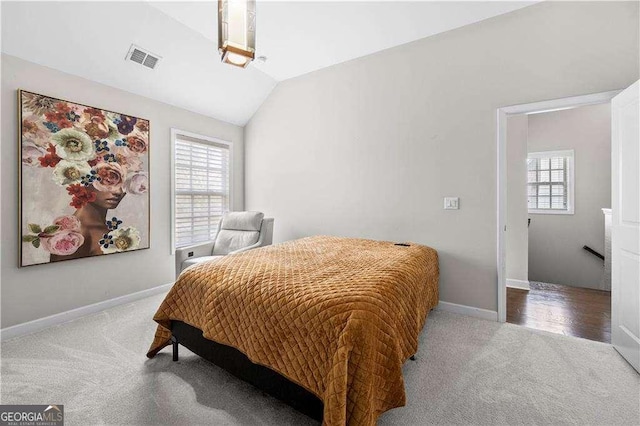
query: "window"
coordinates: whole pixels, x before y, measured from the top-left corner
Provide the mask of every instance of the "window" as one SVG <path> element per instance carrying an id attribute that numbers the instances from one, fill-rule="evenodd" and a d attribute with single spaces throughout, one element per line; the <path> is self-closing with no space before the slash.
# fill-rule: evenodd
<path id="1" fill-rule="evenodd" d="M 216 234 L 219 221 L 224 213 L 230 209 L 230 168 L 231 144 L 223 141 L 173 130 L 172 137 L 174 147 L 173 158 L 173 226 L 174 248 L 182 247 L 214 239 Z"/>
<path id="2" fill-rule="evenodd" d="M 528 154 L 527 162 L 528 184 L 528 205 L 529 213 L 550 214 L 574 214 L 574 208 L 573 204 L 574 154 L 573 149 L 568 151 L 538 152 Z"/>

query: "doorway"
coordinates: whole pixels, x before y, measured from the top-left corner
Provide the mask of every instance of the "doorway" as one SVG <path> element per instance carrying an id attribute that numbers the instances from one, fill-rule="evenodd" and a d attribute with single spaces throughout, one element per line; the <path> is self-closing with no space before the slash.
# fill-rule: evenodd
<path id="1" fill-rule="evenodd" d="M 602 172 L 593 161 L 599 160 L 610 166 L 610 131 L 606 130 L 609 144 L 592 152 L 587 148 L 588 137 L 577 137 L 584 146 L 577 146 L 560 129 L 571 126 L 570 120 L 582 119 L 590 122 L 589 114 L 607 118 L 610 130 L 610 101 L 619 91 L 608 92 L 502 108 L 498 110 L 498 320 L 557 333 L 610 343 L 611 313 L 610 282 L 606 280 L 605 254 L 604 223 L 606 216 L 602 209 L 610 206 L 610 191 L 603 196 L 590 196 L 588 190 L 599 174 L 601 181 L 591 188 L 595 193 L 598 188 L 611 188 L 610 174 L 593 172 L 589 177 L 589 170 Z M 575 179 L 580 179 L 579 191 L 575 191 Z M 606 149 L 606 157 L 599 150 Z"/>

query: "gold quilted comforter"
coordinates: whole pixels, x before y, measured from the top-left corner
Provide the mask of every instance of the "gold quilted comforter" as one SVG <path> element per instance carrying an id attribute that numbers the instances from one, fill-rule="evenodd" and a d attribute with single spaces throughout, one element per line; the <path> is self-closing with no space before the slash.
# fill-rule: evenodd
<path id="1" fill-rule="evenodd" d="M 306 238 L 225 257 L 221 260 L 201 263 L 184 270 L 153 318 L 159 325 L 147 356 L 152 357 L 170 342 L 169 320 L 179 320 L 201 329 L 205 338 L 236 348 L 244 353 L 255 363 L 267 366 L 316 395 L 324 402 L 324 425 L 374 425 L 379 415 L 385 411 L 406 404 L 401 366 L 418 349 L 418 337 L 428 313 L 438 302 L 438 260 L 436 250 L 420 245 L 398 246 L 389 242 L 322 236 Z"/>

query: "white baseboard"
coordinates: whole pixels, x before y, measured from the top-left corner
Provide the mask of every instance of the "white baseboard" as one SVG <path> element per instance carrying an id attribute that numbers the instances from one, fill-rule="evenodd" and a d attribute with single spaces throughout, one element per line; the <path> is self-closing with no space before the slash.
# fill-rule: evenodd
<path id="1" fill-rule="evenodd" d="M 508 287 L 520 289 L 525 290 L 530 290 L 530 284 L 528 280 L 507 279 L 506 282 L 506 286 Z"/>
<path id="2" fill-rule="evenodd" d="M 122 296 L 63 312 L 46 317 L 4 328 L 0 330 L 0 341 L 8 340 L 12 338 L 29 334 L 54 326 L 62 324 L 82 317 L 100 312 L 112 307 L 124 304 L 165 292 L 169 291 L 174 283 L 169 283 L 163 285 Z"/>
<path id="3" fill-rule="evenodd" d="M 470 306 L 457 304 L 453 303 L 440 301 L 436 308 L 436 309 L 440 310 L 469 316 L 493 321 L 498 321 L 498 313 L 494 311 L 478 308 Z"/>

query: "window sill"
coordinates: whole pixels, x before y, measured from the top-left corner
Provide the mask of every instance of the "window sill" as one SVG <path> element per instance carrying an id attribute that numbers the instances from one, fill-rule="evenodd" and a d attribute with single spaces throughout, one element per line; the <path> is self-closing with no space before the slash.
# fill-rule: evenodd
<path id="1" fill-rule="evenodd" d="M 528 212 L 530 214 L 554 215 L 574 215 L 574 211 L 573 209 L 565 210 L 554 210 L 548 209 L 550 210 L 540 209 L 529 209 Z"/>

